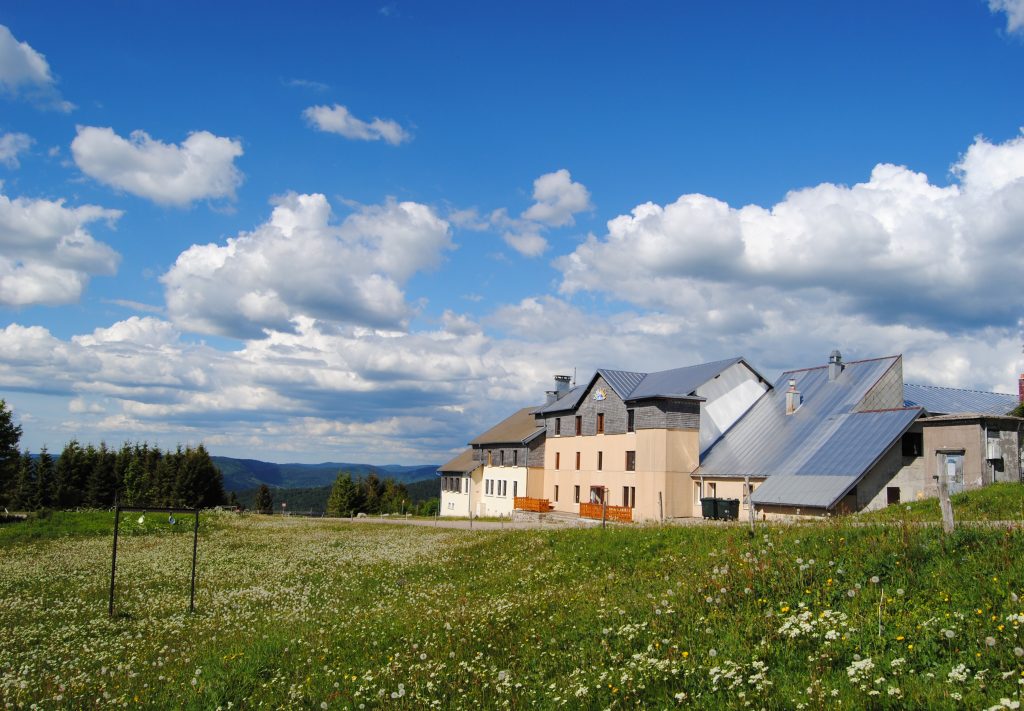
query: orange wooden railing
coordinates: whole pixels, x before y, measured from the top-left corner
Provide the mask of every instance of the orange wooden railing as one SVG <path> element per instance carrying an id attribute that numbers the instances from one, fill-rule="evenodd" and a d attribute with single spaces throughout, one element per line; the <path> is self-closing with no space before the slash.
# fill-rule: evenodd
<path id="1" fill-rule="evenodd" d="M 525 497 L 514 497 L 514 508 L 518 510 L 538 512 L 547 512 L 553 510 L 553 506 L 548 499 L 544 499 Z"/>
<path id="2" fill-rule="evenodd" d="M 606 520 L 611 521 L 627 523 L 632 522 L 632 508 L 619 506 L 606 506 L 604 513 Z M 586 518 L 600 520 L 602 519 L 602 504 L 598 503 L 580 503 L 580 509 L 579 514 L 581 518 Z"/>

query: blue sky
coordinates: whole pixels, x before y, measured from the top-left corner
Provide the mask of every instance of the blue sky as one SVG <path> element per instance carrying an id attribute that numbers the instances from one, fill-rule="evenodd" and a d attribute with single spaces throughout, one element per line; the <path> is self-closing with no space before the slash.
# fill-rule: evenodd
<path id="1" fill-rule="evenodd" d="M 908 381 L 1013 392 L 1022 369 L 1020 269 L 1024 261 L 1024 93 L 1024 1 L 751 4 L 679 3 L 508 4 L 320 3 L 13 3 L 0 9 L 0 393 L 20 416 L 26 447 L 59 449 L 68 439 L 207 444 L 216 453 L 284 461 L 440 462 L 509 411 L 540 400 L 553 374 L 607 367 L 650 371 L 743 354 L 766 374 L 822 363 L 835 346 L 850 358 L 903 353 Z"/>

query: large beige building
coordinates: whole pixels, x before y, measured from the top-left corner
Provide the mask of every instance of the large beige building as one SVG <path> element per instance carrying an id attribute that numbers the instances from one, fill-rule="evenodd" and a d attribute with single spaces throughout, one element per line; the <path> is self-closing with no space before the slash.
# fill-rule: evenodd
<path id="1" fill-rule="evenodd" d="M 773 387 L 741 357 L 654 373 L 600 369 L 586 382 L 574 387 L 567 376 L 558 376 L 544 406 L 524 408 L 470 442 L 470 448 L 438 470 L 442 478 L 441 514 L 448 516 L 510 516 L 515 509 L 586 516 L 613 514 L 618 520 L 651 521 L 702 515 L 702 498 L 737 499 L 739 517 L 817 516 L 873 509 L 936 494 L 939 477 L 946 477 L 953 491 L 1001 481 L 1022 481 L 1022 419 L 1005 415 L 1019 400 L 1011 395 L 904 384 L 901 355 L 846 362 L 835 350 L 826 365 L 783 372 Z"/>

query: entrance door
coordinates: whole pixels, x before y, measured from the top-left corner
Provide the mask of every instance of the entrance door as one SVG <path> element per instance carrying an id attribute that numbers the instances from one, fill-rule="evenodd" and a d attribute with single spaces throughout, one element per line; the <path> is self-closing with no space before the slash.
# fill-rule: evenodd
<path id="1" fill-rule="evenodd" d="M 590 489 L 590 503 L 599 504 L 603 502 L 605 487 L 601 486 L 592 486 Z"/>
<path id="2" fill-rule="evenodd" d="M 958 493 L 964 490 L 963 462 L 964 452 L 946 452 L 940 454 L 939 458 L 940 476 L 947 476 L 948 488 L 950 494 Z"/>

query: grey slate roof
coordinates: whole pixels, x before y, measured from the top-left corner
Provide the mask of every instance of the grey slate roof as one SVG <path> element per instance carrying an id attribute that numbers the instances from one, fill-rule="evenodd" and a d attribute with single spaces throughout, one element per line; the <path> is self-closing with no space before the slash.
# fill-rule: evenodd
<path id="1" fill-rule="evenodd" d="M 751 408 L 707 453 L 696 474 L 706 476 L 767 478 L 751 496 L 754 503 L 830 508 L 853 486 L 906 430 L 922 412 L 919 408 L 856 412 L 855 407 L 899 358 L 894 357 L 847 363 L 836 381 L 829 381 L 827 366 L 783 373 L 773 389 L 755 403 Z M 786 393 L 789 378 L 794 378 L 803 397 L 803 405 L 792 415 L 786 415 Z"/>
<path id="2" fill-rule="evenodd" d="M 482 462 L 473 459 L 473 451 L 471 448 L 464 451 L 447 463 L 439 467 L 437 471 L 438 475 L 447 474 L 456 474 L 463 475 L 473 471 L 482 465 Z"/>
<path id="3" fill-rule="evenodd" d="M 907 405 L 922 407 L 931 414 L 981 413 L 995 415 L 1006 415 L 1019 404 L 1016 395 L 925 385 L 904 384 L 904 398 Z"/>
<path id="4" fill-rule="evenodd" d="M 601 368 L 597 370 L 594 377 L 601 375 L 623 401 L 656 398 L 696 398 L 694 392 L 697 388 L 729 367 L 744 360 L 741 356 L 728 359 L 691 366 L 650 373 L 633 372 Z M 564 411 L 575 409 L 586 390 L 586 386 L 578 386 L 556 401 L 535 411 L 539 414 Z"/>

